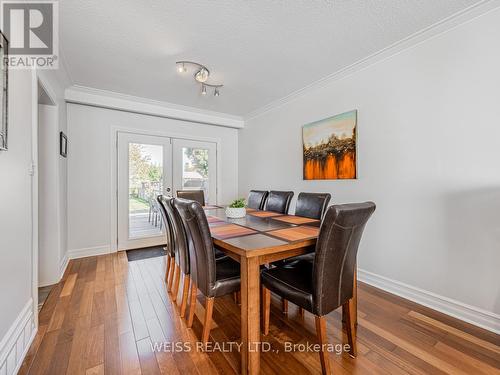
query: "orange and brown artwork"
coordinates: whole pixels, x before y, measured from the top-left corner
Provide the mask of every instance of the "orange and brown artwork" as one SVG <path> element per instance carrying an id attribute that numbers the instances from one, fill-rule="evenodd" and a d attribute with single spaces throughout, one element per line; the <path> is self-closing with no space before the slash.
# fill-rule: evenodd
<path id="1" fill-rule="evenodd" d="M 356 162 L 356 153 L 357 149 L 356 140 L 357 111 L 355 110 L 305 125 L 303 129 L 303 175 L 305 180 L 328 179 L 353 179 L 357 178 Z"/>

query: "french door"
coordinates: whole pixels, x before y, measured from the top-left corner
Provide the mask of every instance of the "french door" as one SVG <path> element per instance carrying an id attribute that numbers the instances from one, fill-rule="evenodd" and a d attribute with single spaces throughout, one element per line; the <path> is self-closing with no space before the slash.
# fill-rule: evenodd
<path id="1" fill-rule="evenodd" d="M 216 204 L 216 143 L 119 132 L 117 136 L 118 156 L 117 180 L 118 186 L 118 250 L 124 250 L 144 247 L 164 245 L 166 241 L 164 225 L 156 197 L 161 194 L 175 196 L 174 192 L 178 190 L 204 190 L 206 204 Z"/>

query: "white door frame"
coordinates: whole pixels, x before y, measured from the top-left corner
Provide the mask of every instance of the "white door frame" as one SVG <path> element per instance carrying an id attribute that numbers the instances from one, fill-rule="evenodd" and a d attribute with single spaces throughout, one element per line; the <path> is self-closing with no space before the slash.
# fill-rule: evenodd
<path id="1" fill-rule="evenodd" d="M 38 175 L 38 131 L 39 127 L 38 120 L 38 102 L 39 98 L 38 85 L 42 86 L 44 90 L 53 102 L 57 112 L 57 120 L 59 123 L 59 106 L 54 92 L 46 80 L 39 75 L 37 69 L 33 67 L 31 79 L 32 89 L 31 107 L 32 112 L 31 141 L 31 156 L 32 162 L 29 171 L 31 178 L 31 235 L 32 281 L 33 318 L 35 326 L 35 333 L 38 329 L 38 268 L 39 236 L 38 232 L 39 216 L 38 204 L 39 198 Z"/>
<path id="2" fill-rule="evenodd" d="M 182 139 L 205 142 L 211 142 L 216 144 L 217 156 L 216 154 L 217 176 L 216 188 L 217 190 L 217 203 L 221 201 L 221 184 L 222 180 L 221 161 L 221 139 L 217 138 L 190 136 L 189 134 L 182 133 L 157 131 L 126 127 L 112 124 L 110 134 L 110 151 L 111 157 L 110 174 L 111 178 L 110 191 L 111 202 L 110 207 L 110 253 L 119 251 L 118 246 L 118 175 L 117 171 L 118 163 L 118 133 L 131 133 L 140 135 L 157 136 Z"/>

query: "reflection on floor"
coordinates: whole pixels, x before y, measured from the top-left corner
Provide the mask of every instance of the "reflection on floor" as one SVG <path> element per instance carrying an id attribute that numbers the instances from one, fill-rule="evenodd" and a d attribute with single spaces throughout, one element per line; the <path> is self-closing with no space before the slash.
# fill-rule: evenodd
<path id="1" fill-rule="evenodd" d="M 52 285 L 41 287 L 38 288 L 38 311 L 40 311 L 43 306 L 43 305 L 47 299 L 48 296 L 53 287 L 58 284 L 53 284 L 55 285 Z"/>
<path id="2" fill-rule="evenodd" d="M 149 215 L 146 211 L 146 213 L 131 213 L 129 217 L 129 234 L 130 238 L 137 238 L 142 237 L 157 236 L 162 234 L 161 218 L 159 216 L 157 221 L 153 220 L 153 218 L 150 219 Z"/>
<path id="3" fill-rule="evenodd" d="M 165 256 L 167 253 L 163 246 L 157 246 L 153 247 L 129 250 L 126 251 L 128 261 L 134 261 L 156 257 Z"/>

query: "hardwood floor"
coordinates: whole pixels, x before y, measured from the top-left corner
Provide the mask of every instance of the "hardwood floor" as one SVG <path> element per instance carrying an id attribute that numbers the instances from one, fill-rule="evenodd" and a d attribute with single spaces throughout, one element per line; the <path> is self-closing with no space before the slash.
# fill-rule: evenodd
<path id="1" fill-rule="evenodd" d="M 237 351 L 229 352 L 229 343 L 238 341 L 240 333 L 240 311 L 231 296 L 215 299 L 210 341 L 221 345 L 220 351 L 204 352 L 196 350 L 196 343 L 201 338 L 204 309 L 201 303 L 205 300 L 199 295 L 192 329 L 188 329 L 184 320 L 179 315 L 179 308 L 167 293 L 164 282 L 165 258 L 159 257 L 128 263 L 125 252 L 71 261 L 62 281 L 53 288 L 39 315 L 39 331 L 20 370 L 20 374 L 84 374 L 88 375 L 111 374 L 233 374 L 238 372 L 240 357 Z M 500 336 L 465 323 L 361 283 L 358 289 L 358 355 L 355 360 L 346 353 L 329 355 L 333 374 L 500 374 Z M 261 337 L 272 349 L 261 356 L 261 374 L 317 374 L 321 372 L 319 353 L 303 351 L 286 352 L 287 344 L 317 344 L 314 316 L 306 312 L 302 318 L 297 307 L 290 303 L 288 315 L 281 314 L 281 300 L 272 297 L 269 335 Z M 327 316 L 327 337 L 330 343 L 337 344 L 347 342 L 341 327 L 340 309 Z M 169 350 L 152 352 L 151 344 L 164 342 L 191 344 L 191 351 Z"/>

